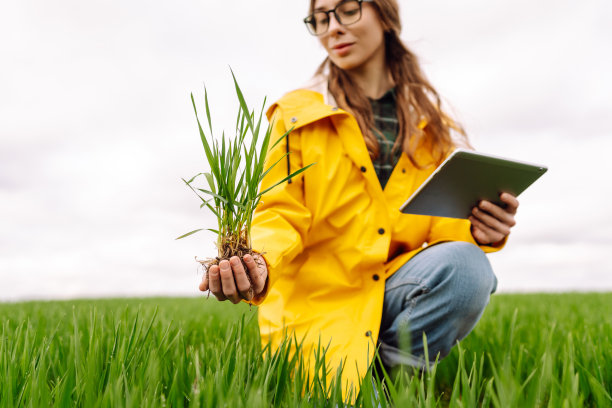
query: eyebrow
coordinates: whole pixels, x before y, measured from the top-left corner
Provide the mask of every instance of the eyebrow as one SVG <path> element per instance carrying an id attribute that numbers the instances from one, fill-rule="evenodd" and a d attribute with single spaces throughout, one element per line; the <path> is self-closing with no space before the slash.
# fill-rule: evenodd
<path id="1" fill-rule="evenodd" d="M 312 11 L 325 11 L 330 10 L 336 7 L 340 4 L 346 1 L 347 0 L 339 0 L 341 1 L 337 1 L 334 6 L 330 9 L 328 9 L 321 7 L 316 8 Z"/>

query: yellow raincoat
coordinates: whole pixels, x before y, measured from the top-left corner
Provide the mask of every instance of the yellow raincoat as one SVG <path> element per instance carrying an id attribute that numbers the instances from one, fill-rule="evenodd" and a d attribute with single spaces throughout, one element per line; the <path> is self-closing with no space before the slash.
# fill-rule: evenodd
<path id="1" fill-rule="evenodd" d="M 288 163 L 292 172 L 311 163 L 317 163 L 293 179 L 291 183 L 284 183 L 264 195 L 254 217 L 252 229 L 252 244 L 254 249 L 263 253 L 268 265 L 269 277 L 266 293 L 253 302 L 259 305 L 259 324 L 263 343 L 278 347 L 285 331 L 304 339 L 304 349 L 307 353 L 320 344 L 329 347 L 326 355 L 327 365 L 334 375 L 341 362 L 345 363 L 342 376 L 345 392 L 350 386 L 358 387 L 373 358 L 382 314 L 385 280 L 407 261 L 426 246 L 445 241 L 466 241 L 476 244 L 470 232 L 470 223 L 464 220 L 402 214 L 398 208 L 435 169 L 433 164 L 421 170 L 413 166 L 406 154 L 402 154 L 383 192 L 372 164 L 362 134 L 354 117 L 347 112 L 325 103 L 322 93 L 301 89 L 287 94 L 269 108 L 268 117 L 273 124 L 272 143 L 289 129 L 294 128 L 287 141 L 282 142 L 269 152 L 268 163 L 274 163 L 289 149 L 291 158 L 280 161 L 264 180 L 263 189 L 288 176 Z M 426 151 L 418 153 L 419 163 L 433 160 Z M 487 253 L 496 250 L 490 246 L 481 246 Z"/>

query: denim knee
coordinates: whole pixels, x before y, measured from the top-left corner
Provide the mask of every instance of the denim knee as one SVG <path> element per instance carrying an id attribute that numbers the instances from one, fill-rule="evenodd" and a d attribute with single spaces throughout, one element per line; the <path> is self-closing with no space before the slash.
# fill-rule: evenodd
<path id="1" fill-rule="evenodd" d="M 452 244 L 453 255 L 449 257 L 445 279 L 449 280 L 448 285 L 453 288 L 453 296 L 448 298 L 449 303 L 447 306 L 455 320 L 455 324 L 458 328 L 457 336 L 459 340 L 466 336 L 479 319 L 488 303 L 491 295 L 497 288 L 497 279 L 485 254 L 482 250 L 473 244 L 461 242 L 456 242 Z"/>
<path id="2" fill-rule="evenodd" d="M 453 256 L 449 257 L 450 264 L 448 265 L 449 277 L 453 280 L 456 288 L 463 289 L 471 293 L 478 295 L 486 295 L 486 297 L 495 291 L 497 286 L 497 280 L 493 271 L 491 265 L 484 252 L 478 247 L 472 244 L 465 242 L 454 242 L 448 244 L 447 248 L 453 248 Z"/>
<path id="3" fill-rule="evenodd" d="M 439 352 L 442 359 L 459 340 L 463 339 L 475 326 L 489 301 L 490 294 L 495 291 L 497 282 L 487 257 L 479 247 L 465 242 L 446 242 L 429 247 L 417 255 L 403 266 L 387 282 L 381 329 L 381 341 L 391 346 L 398 347 L 398 334 L 402 327 L 409 327 L 411 342 L 411 354 L 417 357 L 422 356 L 424 351 L 423 332 L 427 335 L 430 357 L 430 362 Z"/>

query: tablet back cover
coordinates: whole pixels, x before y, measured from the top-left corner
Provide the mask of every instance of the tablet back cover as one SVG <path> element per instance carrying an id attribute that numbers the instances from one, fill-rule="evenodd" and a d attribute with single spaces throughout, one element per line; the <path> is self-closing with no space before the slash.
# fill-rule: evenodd
<path id="1" fill-rule="evenodd" d="M 459 149 L 455 152 L 442 164 L 438 168 L 408 200 L 400 209 L 404 213 L 457 218 L 468 218 L 473 207 L 481 200 L 485 199 L 502 206 L 499 198 L 500 192 L 508 192 L 516 196 L 521 193 L 543 174 L 547 171 L 546 167 Z"/>

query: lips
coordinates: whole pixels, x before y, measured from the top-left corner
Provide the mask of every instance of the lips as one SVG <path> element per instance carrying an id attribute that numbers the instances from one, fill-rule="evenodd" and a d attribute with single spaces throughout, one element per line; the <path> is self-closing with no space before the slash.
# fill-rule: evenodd
<path id="1" fill-rule="evenodd" d="M 336 54 L 341 55 L 339 56 L 346 54 L 352 46 L 355 43 L 342 43 L 340 44 L 334 45 L 332 48 Z"/>

